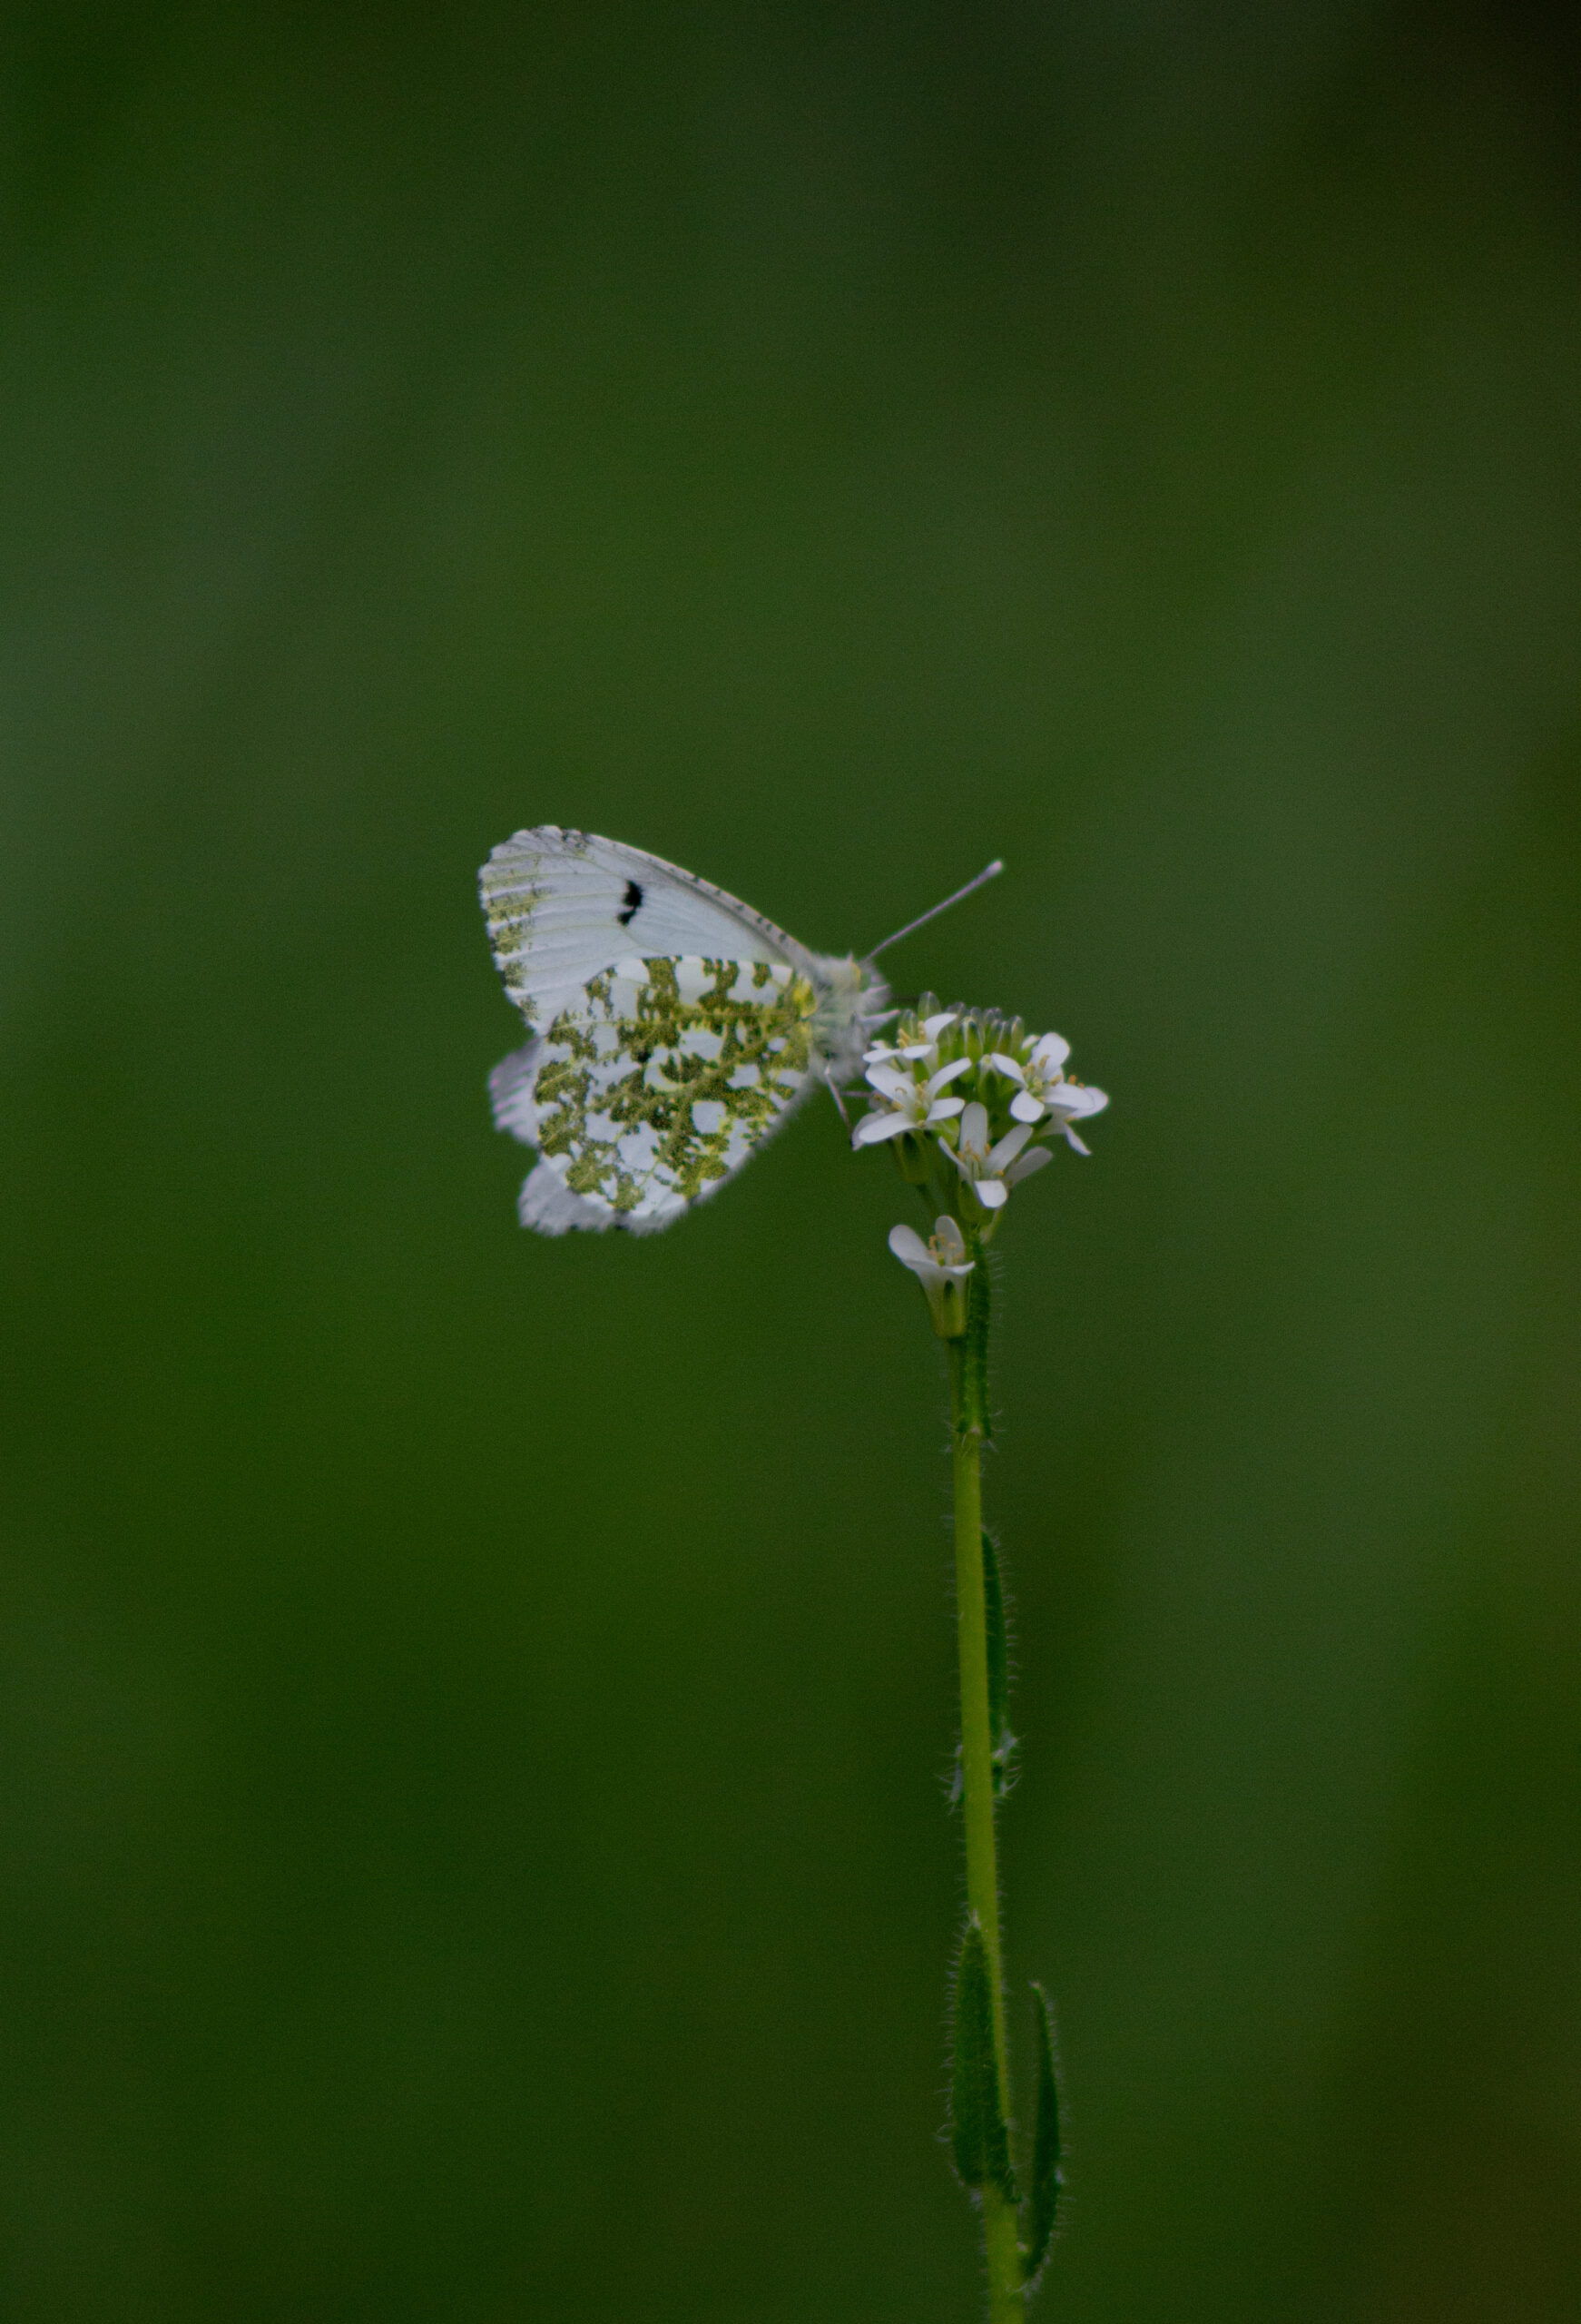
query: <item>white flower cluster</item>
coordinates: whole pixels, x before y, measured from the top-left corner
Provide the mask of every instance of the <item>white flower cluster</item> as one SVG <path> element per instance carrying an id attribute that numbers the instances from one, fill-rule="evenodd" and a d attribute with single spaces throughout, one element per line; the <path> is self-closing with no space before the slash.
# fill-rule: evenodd
<path id="1" fill-rule="evenodd" d="M 922 1283 L 942 1336 L 956 1337 L 964 1327 L 964 1296 L 976 1247 L 990 1236 L 1012 1189 L 1052 1159 L 1051 1140 L 1061 1136 L 1077 1154 L 1089 1153 L 1075 1126 L 1105 1109 L 1107 1095 L 1065 1075 L 1070 1045 L 1057 1034 L 1029 1035 L 1020 1021 L 961 1008 L 942 1009 L 927 995 L 915 1011 L 899 1019 L 894 1041 L 878 1041 L 864 1057 L 871 1108 L 854 1127 L 853 1147 L 889 1143 L 907 1181 L 934 1193 L 940 1215 L 929 1245 L 908 1226 L 894 1229 L 889 1247 Z"/>

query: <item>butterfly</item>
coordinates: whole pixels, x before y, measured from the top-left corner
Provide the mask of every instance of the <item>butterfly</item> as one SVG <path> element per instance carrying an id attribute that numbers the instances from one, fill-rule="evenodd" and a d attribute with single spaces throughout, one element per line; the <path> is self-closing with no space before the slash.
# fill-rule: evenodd
<path id="1" fill-rule="evenodd" d="M 480 892 L 496 961 L 533 1035 L 489 1077 L 496 1126 L 539 1151 L 517 1206 L 523 1225 L 553 1236 L 574 1229 L 657 1232 L 721 1188 L 820 1082 L 835 1092 L 853 1077 L 887 1009 L 889 991 L 872 960 L 923 921 L 914 921 L 866 957 L 817 955 L 729 893 L 659 858 L 623 843 L 548 824 L 519 832 L 496 848 L 480 872 Z M 999 872 L 996 862 L 959 895 Z"/>
<path id="2" fill-rule="evenodd" d="M 538 1151 L 539 1160 L 523 1186 L 518 1210 L 524 1225 L 553 1236 L 575 1228 L 658 1232 L 725 1184 L 820 1081 L 834 1088 L 852 1078 L 888 1006 L 888 988 L 869 960 L 816 954 L 723 891 L 635 847 L 549 824 L 519 832 L 494 850 L 479 878 L 495 960 L 533 1035 L 489 1077 L 496 1124 Z"/>

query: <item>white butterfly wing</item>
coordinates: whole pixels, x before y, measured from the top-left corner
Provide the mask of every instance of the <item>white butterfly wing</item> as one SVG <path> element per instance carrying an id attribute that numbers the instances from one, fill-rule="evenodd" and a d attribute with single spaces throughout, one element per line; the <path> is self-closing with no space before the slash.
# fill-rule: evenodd
<path id="1" fill-rule="evenodd" d="M 816 995 L 808 980 L 785 963 L 686 956 L 631 958 L 593 975 L 535 1039 L 496 1069 L 490 1085 L 497 1126 L 540 1150 L 541 1159 L 522 1187 L 521 1222 L 545 1234 L 616 1226 L 641 1233 L 658 1231 L 727 1184 L 814 1083 Z"/>
<path id="2" fill-rule="evenodd" d="M 637 848 L 550 825 L 520 832 L 494 850 L 480 875 L 480 890 L 495 958 L 511 996 L 534 1028 L 545 1027 L 595 975 L 625 959 L 690 956 L 740 962 L 788 963 L 806 973 L 810 955 L 765 918 L 705 881 Z"/>

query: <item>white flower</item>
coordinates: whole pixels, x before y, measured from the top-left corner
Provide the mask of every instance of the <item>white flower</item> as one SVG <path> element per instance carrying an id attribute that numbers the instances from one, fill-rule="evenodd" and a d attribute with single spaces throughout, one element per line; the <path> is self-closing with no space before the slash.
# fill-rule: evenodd
<path id="1" fill-rule="evenodd" d="M 937 1013 L 923 1020 L 919 1029 L 924 1037 L 922 1040 L 896 1046 L 882 1042 L 875 1044 L 865 1052 L 864 1062 L 870 1066 L 900 1059 L 908 1061 L 927 1060 L 937 1063 L 938 1038 L 948 1027 L 957 1021 L 958 1012 L 951 1010 Z"/>
<path id="2" fill-rule="evenodd" d="M 941 1337 L 958 1337 L 964 1333 L 966 1323 L 966 1283 L 976 1263 L 967 1259 L 965 1241 L 957 1223 L 947 1214 L 937 1220 L 935 1234 L 927 1244 L 909 1226 L 897 1225 L 889 1236 L 889 1246 L 894 1256 L 918 1277 L 928 1297 L 936 1330 Z"/>
<path id="3" fill-rule="evenodd" d="M 1033 1126 L 1048 1118 L 1050 1128 L 1063 1135 L 1075 1150 L 1085 1156 L 1089 1150 L 1069 1125 L 1074 1121 L 1101 1112 L 1109 1101 L 1105 1092 L 1064 1078 L 1063 1066 L 1069 1054 L 1069 1043 L 1057 1034 L 1048 1033 L 1038 1040 L 1024 1066 L 1002 1052 L 992 1052 L 984 1062 L 1019 1086 L 1009 1109 L 1016 1121 Z"/>
<path id="4" fill-rule="evenodd" d="M 922 1080 L 885 1059 L 869 1066 L 866 1078 L 891 1110 L 875 1109 L 859 1122 L 852 1135 L 853 1147 L 932 1128 L 962 1113 L 965 1101 L 938 1094 L 959 1075 L 971 1069 L 970 1059 L 960 1059 Z"/>
<path id="5" fill-rule="evenodd" d="M 1020 1121 L 990 1148 L 988 1145 L 988 1118 L 987 1108 L 977 1101 L 966 1106 L 961 1115 L 957 1143 L 944 1147 L 985 1207 L 997 1210 L 1007 1202 L 1009 1187 L 1052 1159 L 1049 1149 L 1040 1147 L 1024 1155 L 1023 1150 L 1034 1135 L 1031 1125 Z"/>

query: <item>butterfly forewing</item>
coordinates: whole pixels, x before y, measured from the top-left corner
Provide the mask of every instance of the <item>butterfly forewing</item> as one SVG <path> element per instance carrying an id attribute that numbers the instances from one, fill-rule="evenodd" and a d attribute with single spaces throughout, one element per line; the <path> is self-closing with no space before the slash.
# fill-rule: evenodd
<path id="1" fill-rule="evenodd" d="M 495 849 L 481 875 L 481 891 L 495 956 L 507 988 L 532 1026 L 541 1030 L 599 972 L 633 955 L 646 959 L 692 957 L 804 966 L 803 950 L 761 916 L 707 883 L 643 851 L 586 834 L 545 826 L 519 832 Z"/>
<path id="2" fill-rule="evenodd" d="M 542 1159 L 523 1190 L 523 1221 L 552 1234 L 572 1226 L 624 1226 L 639 1231 L 659 1228 L 724 1184 L 782 1121 L 810 1082 L 817 996 L 809 980 L 784 961 L 689 954 L 623 957 L 593 975 L 555 1012 L 538 1038 L 496 1069 L 492 1087 L 498 1125 L 539 1148 Z"/>

